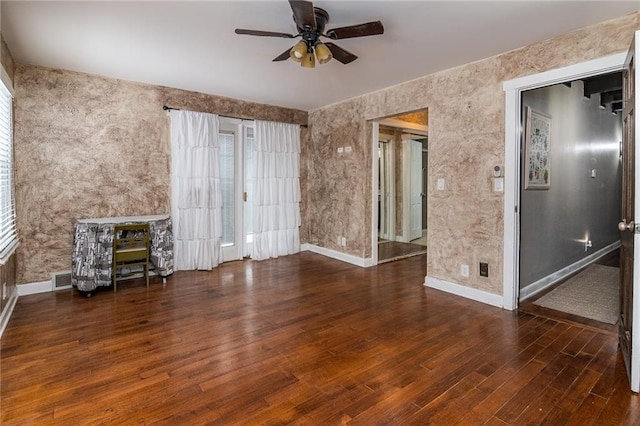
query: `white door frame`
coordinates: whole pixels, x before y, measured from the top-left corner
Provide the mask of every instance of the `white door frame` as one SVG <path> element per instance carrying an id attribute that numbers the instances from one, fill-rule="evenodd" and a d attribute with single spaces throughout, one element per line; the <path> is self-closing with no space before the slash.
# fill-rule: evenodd
<path id="1" fill-rule="evenodd" d="M 393 138 L 380 134 L 378 147 L 379 163 L 383 168 L 379 170 L 378 183 L 381 191 L 379 191 L 380 203 L 380 222 L 381 230 L 378 237 L 390 240 L 395 240 L 395 230 L 393 225 L 395 222 L 394 216 L 395 206 L 395 196 L 393 196 L 395 183 L 393 169 Z M 381 175 L 384 178 L 380 179 Z"/>
<path id="2" fill-rule="evenodd" d="M 375 226 L 378 216 L 378 203 L 374 201 L 377 193 L 378 195 L 378 190 L 379 162 L 376 153 L 377 153 L 380 134 L 379 129 L 379 123 L 376 121 L 372 121 L 372 142 L 372 164 L 371 195 L 371 227 L 370 225 L 372 250 L 371 253 L 371 265 L 374 266 L 378 264 L 378 230 L 376 224 Z"/>
<path id="3" fill-rule="evenodd" d="M 503 88 L 505 92 L 505 155 L 504 174 L 505 178 L 504 207 L 503 284 L 503 308 L 513 310 L 518 307 L 519 287 L 519 246 L 520 226 L 519 219 L 520 185 L 520 163 L 521 151 L 520 147 L 521 131 L 521 93 L 524 91 L 588 77 L 623 70 L 627 51 L 582 63 L 503 82 Z"/>

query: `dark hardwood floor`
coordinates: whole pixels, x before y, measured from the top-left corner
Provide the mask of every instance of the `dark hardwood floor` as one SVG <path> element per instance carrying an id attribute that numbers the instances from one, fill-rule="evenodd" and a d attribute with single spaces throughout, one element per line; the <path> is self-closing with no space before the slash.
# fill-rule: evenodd
<path id="1" fill-rule="evenodd" d="M 392 241 L 386 241 L 386 242 L 378 244 L 378 263 L 384 263 L 422 254 L 426 254 L 427 250 L 427 247 L 422 245 Z"/>
<path id="2" fill-rule="evenodd" d="M 307 252 L 264 262 L 233 262 L 210 272 L 177 272 L 164 287 L 156 278 L 148 292 L 142 280 L 121 283 L 116 294 L 105 290 L 88 299 L 69 291 L 20 297 L 1 342 L 1 424 L 22 424 L 345 424 L 576 424 L 639 424 L 640 399 L 629 391 L 615 335 L 574 324 L 522 312 L 505 311 L 424 287 L 426 255 L 364 269 Z"/>

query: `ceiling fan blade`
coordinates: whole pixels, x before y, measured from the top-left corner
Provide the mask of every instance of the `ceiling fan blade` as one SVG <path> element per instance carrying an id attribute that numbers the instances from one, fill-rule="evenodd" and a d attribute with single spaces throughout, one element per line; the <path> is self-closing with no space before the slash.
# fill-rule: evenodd
<path id="1" fill-rule="evenodd" d="M 286 60 L 290 58 L 290 55 L 291 47 L 284 52 L 283 53 L 272 60 L 274 62 L 278 61 L 282 61 Z"/>
<path id="2" fill-rule="evenodd" d="M 313 3 L 309 1 L 299 0 L 289 0 L 289 2 L 293 12 L 295 22 L 298 27 L 304 29 L 306 25 L 310 27 L 315 30 L 317 26 L 314 10 Z"/>
<path id="3" fill-rule="evenodd" d="M 328 47 L 332 54 L 334 59 L 335 59 L 343 64 L 347 64 L 352 62 L 356 60 L 357 56 L 334 44 L 330 42 L 323 43 Z"/>
<path id="4" fill-rule="evenodd" d="M 340 39 L 368 36 L 382 34 L 384 33 L 384 28 L 380 20 L 379 21 L 371 22 L 362 24 L 343 27 L 331 29 L 326 33 L 327 37 L 335 40 Z"/>
<path id="5" fill-rule="evenodd" d="M 241 29 L 235 29 L 236 34 L 246 35 L 259 36 L 273 37 L 290 38 L 295 38 L 296 36 L 286 33 L 275 32 L 255 30 Z"/>

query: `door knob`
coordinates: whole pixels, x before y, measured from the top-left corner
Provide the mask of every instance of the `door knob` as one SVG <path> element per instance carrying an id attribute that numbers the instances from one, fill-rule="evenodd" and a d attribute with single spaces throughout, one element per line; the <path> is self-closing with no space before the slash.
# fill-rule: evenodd
<path id="1" fill-rule="evenodd" d="M 626 220 L 622 220 L 624 221 L 619 222 L 618 227 L 619 231 L 623 232 L 626 231 L 631 231 L 634 227 L 634 222 L 632 221 L 628 223 L 626 223 Z"/>

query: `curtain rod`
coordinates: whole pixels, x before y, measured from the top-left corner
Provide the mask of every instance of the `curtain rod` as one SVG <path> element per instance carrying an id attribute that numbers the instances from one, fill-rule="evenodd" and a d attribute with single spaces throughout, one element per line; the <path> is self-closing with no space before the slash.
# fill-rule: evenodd
<path id="1" fill-rule="evenodd" d="M 163 105 L 163 110 L 165 111 L 176 110 L 180 110 L 182 109 L 166 106 L 168 105 Z M 238 117 L 231 117 L 227 116 L 219 115 L 220 117 L 234 119 L 249 120 L 247 119 L 242 119 Z M 308 128 L 308 125 L 302 124 L 299 125 L 299 126 L 304 128 Z"/>

